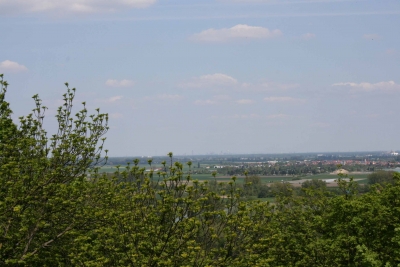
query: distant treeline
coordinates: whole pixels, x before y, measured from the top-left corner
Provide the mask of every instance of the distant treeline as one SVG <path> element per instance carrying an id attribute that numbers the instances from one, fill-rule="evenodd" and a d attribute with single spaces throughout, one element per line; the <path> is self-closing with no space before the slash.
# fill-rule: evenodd
<path id="1" fill-rule="evenodd" d="M 253 154 L 237 155 L 194 155 L 176 156 L 175 160 L 183 162 L 191 161 L 194 162 L 199 162 L 203 164 L 227 164 L 232 163 L 255 162 L 280 161 L 311 161 L 315 160 L 322 161 L 328 161 L 337 160 L 341 161 L 350 160 L 355 160 L 382 161 L 391 162 L 396 161 L 400 161 L 400 155 L 395 156 L 385 152 L 349 152 L 343 153 L 336 152 L 338 153 L 331 153 L 321 154 L 315 153 L 271 154 L 259 154 L 251 155 Z M 137 158 L 139 158 L 141 163 L 146 163 L 147 159 L 152 158 L 155 164 L 160 163 L 168 158 L 164 156 L 145 156 L 147 157 L 111 157 L 108 159 L 111 165 L 123 165 Z"/>

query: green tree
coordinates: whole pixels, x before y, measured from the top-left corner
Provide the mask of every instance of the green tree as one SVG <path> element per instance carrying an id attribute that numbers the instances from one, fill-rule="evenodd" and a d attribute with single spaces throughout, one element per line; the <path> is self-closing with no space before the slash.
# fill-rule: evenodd
<path id="1" fill-rule="evenodd" d="M 240 192 L 236 185 L 234 177 L 226 186 L 211 190 L 207 183 L 203 183 L 191 180 L 190 165 L 188 173 L 183 171 L 183 164 L 176 162 L 165 172 L 147 172 L 138 166 L 138 160 L 132 165 L 116 172 L 114 180 L 121 181 L 117 183 L 105 176 L 97 176 L 96 183 L 107 195 L 104 199 L 92 204 L 91 209 L 96 217 L 96 221 L 101 222 L 97 226 L 79 236 L 76 242 L 77 246 L 70 250 L 73 263 L 77 265 L 94 266 L 230 266 L 241 259 L 246 252 L 246 248 L 259 234 L 260 228 L 254 228 L 254 222 L 263 222 L 270 210 L 260 208 L 265 204 L 255 203 L 247 203 L 240 200 Z"/>
<path id="2" fill-rule="evenodd" d="M 290 183 L 284 182 L 276 182 L 271 184 L 271 190 L 276 197 L 289 197 L 293 196 L 294 192 L 294 188 L 293 187 Z"/>
<path id="3" fill-rule="evenodd" d="M 45 260 L 47 254 L 56 244 L 60 244 L 77 229 L 84 227 L 88 222 L 84 210 L 87 203 L 87 179 L 88 171 L 101 161 L 102 144 L 98 145 L 99 140 L 107 130 L 107 115 L 98 113 L 88 117 L 84 102 L 84 108 L 73 117 L 72 112 L 72 105 L 75 94 L 75 88 L 69 89 L 67 84 L 67 93 L 63 95 L 65 104 L 59 108 L 56 116 L 58 123 L 58 132 L 49 138 L 43 127 L 44 114 L 46 109 L 37 95 L 33 97 L 35 105 L 32 113 L 25 117 L 20 117 L 18 127 L 11 119 L 12 112 L 9 103 L 5 100 L 8 84 L 0 74 L 0 265 L 43 265 L 64 256 L 65 250 L 58 249 L 53 251 L 53 255 Z"/>
<path id="4" fill-rule="evenodd" d="M 381 171 L 374 172 L 368 175 L 368 183 L 371 184 L 379 184 L 392 183 L 394 182 L 393 177 L 394 172 L 392 171 L 385 171 L 379 170 Z"/>
<path id="5" fill-rule="evenodd" d="M 325 181 L 317 179 L 311 179 L 302 183 L 301 187 L 304 189 L 322 190 L 326 190 L 327 186 Z"/>
<path id="6" fill-rule="evenodd" d="M 263 198 L 272 197 L 274 196 L 272 192 L 271 191 L 269 186 L 264 184 L 265 185 L 261 185 L 259 189 L 257 197 L 259 198 Z"/>
<path id="7" fill-rule="evenodd" d="M 244 181 L 245 186 L 244 187 L 244 191 L 245 195 L 250 196 L 258 196 L 258 194 L 262 185 L 261 182 L 261 178 L 257 175 L 252 175 L 248 176 L 246 172 L 245 175 L 246 175 Z"/>

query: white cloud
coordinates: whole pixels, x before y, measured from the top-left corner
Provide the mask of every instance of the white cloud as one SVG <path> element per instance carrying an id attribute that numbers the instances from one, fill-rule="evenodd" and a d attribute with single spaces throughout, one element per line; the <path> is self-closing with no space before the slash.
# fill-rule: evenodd
<path id="1" fill-rule="evenodd" d="M 214 105 L 218 103 L 217 101 L 209 99 L 205 100 L 197 100 L 193 103 L 196 105 L 202 105 L 200 106 L 209 105 Z"/>
<path id="2" fill-rule="evenodd" d="M 299 87 L 299 84 L 285 84 L 270 82 L 266 83 L 256 84 L 246 83 L 242 83 L 240 89 L 241 91 L 254 92 L 259 92 L 276 91 L 280 91 L 292 89 Z"/>
<path id="3" fill-rule="evenodd" d="M 118 96 L 114 96 L 107 98 L 101 98 L 95 99 L 96 102 L 108 104 L 112 104 L 122 99 L 123 97 L 124 96 L 116 95 Z"/>
<path id="4" fill-rule="evenodd" d="M 27 71 L 28 69 L 23 65 L 19 64 L 19 63 L 8 60 L 6 60 L 0 63 L 0 72 L 18 72 Z"/>
<path id="5" fill-rule="evenodd" d="M 230 28 L 214 29 L 213 28 L 205 30 L 199 33 L 192 35 L 190 39 L 194 41 L 205 42 L 223 42 L 232 40 L 243 39 L 260 39 L 271 38 L 279 36 L 283 33 L 277 29 L 271 31 L 267 28 L 256 26 L 251 26 L 244 24 L 239 24 Z"/>
<path id="6" fill-rule="evenodd" d="M 122 99 L 124 97 L 120 96 L 114 96 L 109 98 L 108 97 L 107 102 L 112 103 Z"/>
<path id="7" fill-rule="evenodd" d="M 364 39 L 371 40 L 377 40 L 381 38 L 382 37 L 377 34 L 364 34 L 363 37 Z"/>
<path id="8" fill-rule="evenodd" d="M 213 74 L 209 74 L 194 78 L 189 82 L 180 85 L 181 87 L 194 88 L 200 88 L 209 87 L 211 88 L 223 86 L 232 86 L 237 84 L 238 83 L 236 79 L 232 77 L 225 74 L 220 73 L 217 73 Z"/>
<path id="9" fill-rule="evenodd" d="M 316 37 L 316 35 L 312 33 L 307 33 L 305 34 L 304 34 L 300 37 L 304 40 L 308 40 L 312 39 Z"/>
<path id="10" fill-rule="evenodd" d="M 83 13 L 112 12 L 119 10 L 122 10 L 130 8 L 144 8 L 154 4 L 157 0 L 115 0 L 111 1 L 107 0 L 0 0 L 0 13 L 8 14 L 13 13 L 25 13 L 48 12 L 52 12 Z"/>
<path id="11" fill-rule="evenodd" d="M 113 87 L 132 87 L 134 85 L 134 81 L 129 80 L 125 79 L 118 81 L 119 80 L 108 79 L 105 84 L 108 86 Z"/>
<path id="12" fill-rule="evenodd" d="M 199 105 L 211 105 L 220 104 L 225 102 L 225 103 L 231 99 L 231 97 L 227 95 L 214 95 L 211 99 L 203 100 L 196 100 L 194 103 L 194 104 Z"/>
<path id="13" fill-rule="evenodd" d="M 268 97 L 264 98 L 265 103 L 266 102 L 273 103 L 303 103 L 306 101 L 303 99 L 301 99 L 289 97 Z"/>
<path id="14" fill-rule="evenodd" d="M 365 92 L 376 91 L 389 91 L 400 90 L 400 85 L 395 83 L 394 81 L 386 81 L 388 82 L 382 81 L 384 82 L 372 83 L 364 82 L 360 83 L 348 82 L 336 83 L 331 86 L 335 86 L 348 87 L 353 91 L 361 91 Z"/>
<path id="15" fill-rule="evenodd" d="M 224 74 L 218 73 L 210 75 L 205 75 L 200 77 L 200 80 L 210 83 L 217 84 L 236 84 L 237 82 L 237 80 L 230 76 Z"/>
<path id="16" fill-rule="evenodd" d="M 243 105 L 250 104 L 254 103 L 254 101 L 249 99 L 239 99 L 241 100 L 237 100 L 236 103 Z"/>

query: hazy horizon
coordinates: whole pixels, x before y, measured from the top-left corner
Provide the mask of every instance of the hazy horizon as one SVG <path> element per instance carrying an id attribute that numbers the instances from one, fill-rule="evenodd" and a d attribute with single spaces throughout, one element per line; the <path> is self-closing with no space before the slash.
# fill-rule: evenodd
<path id="1" fill-rule="evenodd" d="M 381 154 L 393 152 L 399 152 L 400 150 L 392 150 L 388 151 L 384 150 L 380 150 L 376 151 L 331 151 L 297 152 L 289 152 L 283 153 L 285 152 L 257 153 L 220 153 L 198 154 L 177 154 L 173 153 L 173 157 L 194 157 L 217 156 L 257 156 L 286 155 L 307 155 L 322 154 L 326 156 L 332 155 L 343 154 L 356 154 L 377 153 Z M 130 155 L 114 156 L 110 156 L 110 158 L 133 158 L 164 157 L 168 157 L 168 154 L 164 154 L 162 155 Z M 174 151 L 169 151 L 172 152 Z"/>

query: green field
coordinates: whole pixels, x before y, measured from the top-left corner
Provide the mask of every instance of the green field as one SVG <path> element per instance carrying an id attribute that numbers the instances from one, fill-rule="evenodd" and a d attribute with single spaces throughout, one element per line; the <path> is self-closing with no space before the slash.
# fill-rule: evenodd
<path id="1" fill-rule="evenodd" d="M 285 181 L 292 181 L 297 176 L 260 176 L 262 182 L 268 183 L 272 182 Z M 337 175 L 329 174 L 320 174 L 318 175 L 314 175 L 310 176 L 298 177 L 301 179 L 337 179 L 338 177 Z M 211 174 L 192 174 L 192 178 L 194 179 L 201 180 L 212 180 L 214 179 Z M 369 174 L 357 174 L 351 175 L 350 173 L 349 177 L 352 177 L 356 179 L 366 179 L 368 175 Z M 225 176 L 218 174 L 217 173 L 216 178 L 219 182 L 224 180 L 229 181 L 231 177 Z M 239 183 L 243 183 L 245 177 L 243 176 L 236 176 Z"/>
<path id="2" fill-rule="evenodd" d="M 262 182 L 265 183 L 279 182 L 283 181 L 285 182 L 294 181 L 293 179 L 297 176 L 260 176 Z M 339 177 L 336 175 L 326 173 L 322 174 L 307 176 L 297 177 L 300 179 L 322 179 L 320 180 L 329 179 L 335 179 Z M 191 174 L 192 179 L 202 181 L 209 181 L 215 179 L 211 174 Z M 356 182 L 363 184 L 367 183 L 367 178 L 368 174 L 351 174 L 350 172 L 349 177 L 352 177 L 356 179 L 363 179 Z M 114 166 L 104 166 L 100 168 L 100 172 L 112 173 L 118 169 Z M 216 177 L 217 181 L 222 182 L 229 182 L 231 178 L 230 176 L 225 176 L 217 173 Z M 237 178 L 236 182 L 240 184 L 244 182 L 244 176 L 236 176 Z M 163 167 L 160 165 L 154 165 L 153 168 L 158 168 Z M 140 165 L 140 167 L 148 168 L 148 165 Z M 189 170 L 187 166 L 185 166 L 184 171 L 186 172 Z M 126 167 L 120 167 L 120 170 L 122 170 Z"/>

